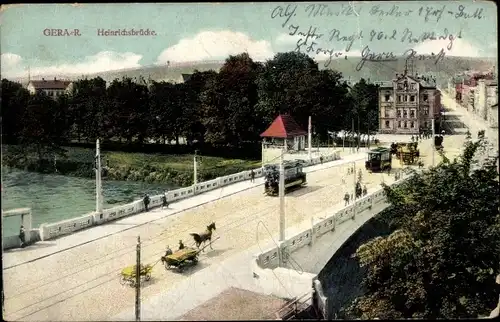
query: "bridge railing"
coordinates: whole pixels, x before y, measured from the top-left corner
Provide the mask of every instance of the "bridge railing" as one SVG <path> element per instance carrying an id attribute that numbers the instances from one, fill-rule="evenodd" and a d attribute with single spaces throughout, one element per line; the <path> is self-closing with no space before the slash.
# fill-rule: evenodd
<path id="1" fill-rule="evenodd" d="M 281 248 L 277 246 L 268 248 L 256 256 L 258 265 L 261 269 L 274 269 L 279 267 L 279 258 L 280 254 L 285 249 L 288 254 L 314 242 L 314 240 L 329 232 L 334 231 L 337 226 L 348 220 L 353 219 L 355 212 L 360 213 L 385 202 L 386 198 L 383 189 L 381 188 L 376 191 L 371 193 L 364 197 L 356 200 L 357 203 L 346 206 L 324 219 L 316 223 L 310 228 L 298 233 L 281 243 Z M 392 187 L 400 184 L 407 178 L 403 178 L 391 184 Z"/>
<path id="2" fill-rule="evenodd" d="M 103 224 L 135 214 L 145 211 L 142 200 L 138 200 L 133 202 L 126 204 L 106 209 L 101 213 L 92 212 L 76 218 L 73 218 L 54 223 L 45 223 L 40 226 L 40 235 L 41 240 L 49 240 L 73 233 L 80 230 Z M 166 200 L 170 203 L 191 197 L 195 195 L 247 180 L 251 179 L 251 171 L 249 170 L 198 183 L 194 186 L 186 187 L 168 191 Z M 160 207 L 162 203 L 161 199 L 163 195 L 155 195 L 150 198 L 150 208 Z M 333 154 L 323 156 L 323 162 L 335 161 L 341 159 L 339 154 L 336 150 Z M 310 166 L 321 163 L 320 156 L 311 160 L 304 160 L 304 166 Z M 262 177 L 263 173 L 262 168 L 254 169 L 255 178 Z"/>

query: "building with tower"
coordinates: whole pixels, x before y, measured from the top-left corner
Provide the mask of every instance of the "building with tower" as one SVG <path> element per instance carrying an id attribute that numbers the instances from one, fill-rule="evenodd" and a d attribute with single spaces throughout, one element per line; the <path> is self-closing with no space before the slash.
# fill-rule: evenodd
<path id="1" fill-rule="evenodd" d="M 408 65 L 402 74 L 395 74 L 395 78 L 391 81 L 379 86 L 379 133 L 388 134 L 400 134 L 413 135 L 427 131 L 431 131 L 432 121 L 434 119 L 436 129 L 439 129 L 441 118 L 441 92 L 437 89 L 435 78 L 428 77 L 408 72 Z"/>

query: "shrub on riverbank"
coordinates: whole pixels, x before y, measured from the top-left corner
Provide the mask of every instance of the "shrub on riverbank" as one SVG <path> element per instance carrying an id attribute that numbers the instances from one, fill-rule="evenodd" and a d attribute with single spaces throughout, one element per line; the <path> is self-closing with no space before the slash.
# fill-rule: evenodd
<path id="1" fill-rule="evenodd" d="M 102 152 L 103 177 L 109 180 L 134 181 L 142 181 L 150 183 L 167 183 L 179 186 L 190 186 L 193 182 L 193 155 L 171 155 L 116 152 Z M 18 149 L 14 146 L 4 148 L 3 164 L 7 166 L 34 172 L 47 173 L 54 173 L 71 176 L 91 178 L 95 177 L 94 166 L 94 153 L 93 149 L 73 148 L 65 148 L 66 152 L 65 157 L 58 157 L 52 160 L 44 159 L 40 160 L 34 155 L 20 155 Z M 210 157 L 200 156 L 198 160 L 198 182 L 204 181 L 246 170 L 252 169 L 260 166 L 260 161 L 233 159 L 226 159 L 218 157 Z"/>

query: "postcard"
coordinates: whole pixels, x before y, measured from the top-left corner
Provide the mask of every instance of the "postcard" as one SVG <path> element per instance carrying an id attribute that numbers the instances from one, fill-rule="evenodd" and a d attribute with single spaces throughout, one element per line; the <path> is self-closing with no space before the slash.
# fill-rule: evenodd
<path id="1" fill-rule="evenodd" d="M 498 114 L 497 10 L 494 1 L 371 1 L 232 3 L 11 4 L 1 6 L 2 212 L 3 318 L 9 321 L 185 320 L 343 319 L 402 318 L 449 319 L 496 315 L 495 277 L 500 276 L 498 242 Z"/>

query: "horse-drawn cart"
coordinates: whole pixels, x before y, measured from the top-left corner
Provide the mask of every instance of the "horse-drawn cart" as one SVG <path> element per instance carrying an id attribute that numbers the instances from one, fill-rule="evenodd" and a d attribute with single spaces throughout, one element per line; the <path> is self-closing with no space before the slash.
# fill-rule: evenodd
<path id="1" fill-rule="evenodd" d="M 198 261 L 198 256 L 200 251 L 196 249 L 187 247 L 172 254 L 161 257 L 161 260 L 165 267 L 165 268 L 170 269 L 176 268 L 181 272 L 185 266 L 189 264 L 196 265 Z"/>
<path id="2" fill-rule="evenodd" d="M 136 265 L 135 265 L 124 268 L 121 272 L 121 283 L 124 284 L 129 283 L 131 287 L 135 287 L 136 279 Z M 141 265 L 140 270 L 140 277 L 145 279 L 146 281 L 150 280 L 153 267 L 153 265 Z"/>
<path id="3" fill-rule="evenodd" d="M 179 272 L 182 272 L 183 268 L 189 265 L 193 266 L 197 264 L 199 254 L 207 247 L 212 245 L 210 243 L 201 248 L 197 249 L 189 247 L 184 248 L 173 253 L 168 255 L 162 256 L 160 260 L 161 260 L 164 265 L 166 269 L 178 269 Z M 215 241 L 221 237 L 217 237 L 216 239 L 210 242 Z"/>

